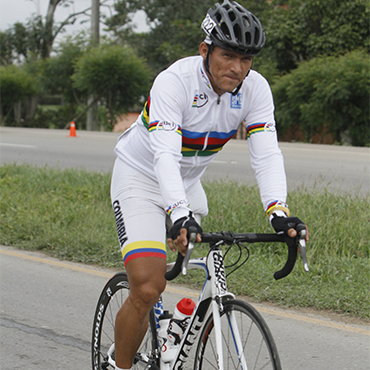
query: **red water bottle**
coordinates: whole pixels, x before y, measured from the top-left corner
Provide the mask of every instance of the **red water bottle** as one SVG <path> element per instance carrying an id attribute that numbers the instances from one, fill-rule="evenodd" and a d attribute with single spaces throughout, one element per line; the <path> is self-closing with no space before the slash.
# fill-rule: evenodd
<path id="1" fill-rule="evenodd" d="M 189 321 L 195 307 L 195 303 L 189 298 L 183 298 L 177 305 L 173 314 L 173 316 L 169 323 L 168 331 L 168 338 L 170 342 L 176 345 L 180 343 Z"/>
<path id="2" fill-rule="evenodd" d="M 192 314 L 195 307 L 195 303 L 189 298 L 183 298 L 177 305 L 175 309 L 172 317 L 169 321 L 167 329 L 167 338 L 163 340 L 163 343 L 161 347 L 161 358 L 163 362 L 172 362 L 178 350 L 178 346 L 184 334 L 189 320 Z"/>

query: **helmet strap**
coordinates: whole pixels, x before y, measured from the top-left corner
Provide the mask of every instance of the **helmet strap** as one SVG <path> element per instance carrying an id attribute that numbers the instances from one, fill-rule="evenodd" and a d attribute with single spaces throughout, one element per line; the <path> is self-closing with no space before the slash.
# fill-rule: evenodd
<path id="1" fill-rule="evenodd" d="M 210 71 L 209 68 L 209 59 L 210 55 L 213 51 L 215 46 L 213 42 L 212 44 L 208 44 L 208 49 L 205 62 L 205 68 L 207 73 L 211 76 L 212 76 Z"/>
<path id="2" fill-rule="evenodd" d="M 246 75 L 243 80 L 232 93 L 233 96 L 237 95 L 242 86 L 244 79 L 249 75 L 250 71 L 250 68 L 248 72 Z"/>

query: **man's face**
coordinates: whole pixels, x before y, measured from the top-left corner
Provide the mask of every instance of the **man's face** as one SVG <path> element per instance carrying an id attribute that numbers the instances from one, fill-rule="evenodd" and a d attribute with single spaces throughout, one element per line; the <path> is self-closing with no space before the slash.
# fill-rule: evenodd
<path id="1" fill-rule="evenodd" d="M 215 92 L 221 95 L 226 92 L 232 92 L 244 79 L 252 66 L 253 56 L 244 55 L 215 46 L 215 47 L 209 58 L 210 81 Z M 208 48 L 207 44 L 203 42 L 200 46 L 200 53 L 205 60 L 207 54 Z"/>

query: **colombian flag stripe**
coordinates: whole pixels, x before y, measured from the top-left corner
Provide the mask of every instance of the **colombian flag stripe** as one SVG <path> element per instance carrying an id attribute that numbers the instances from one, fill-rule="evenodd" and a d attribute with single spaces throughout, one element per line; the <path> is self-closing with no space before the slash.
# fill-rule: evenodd
<path id="1" fill-rule="evenodd" d="M 165 244 L 157 241 L 139 241 L 128 244 L 123 250 L 122 253 L 123 260 L 125 264 L 130 260 L 135 258 L 144 257 L 153 257 L 166 258 L 166 249 Z"/>

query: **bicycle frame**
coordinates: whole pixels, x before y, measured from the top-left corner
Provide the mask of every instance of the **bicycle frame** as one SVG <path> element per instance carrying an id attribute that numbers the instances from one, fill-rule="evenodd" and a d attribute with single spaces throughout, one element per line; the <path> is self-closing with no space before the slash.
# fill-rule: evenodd
<path id="1" fill-rule="evenodd" d="M 223 259 L 223 253 L 219 247 L 215 246 L 210 249 L 207 257 L 196 259 L 190 259 L 188 265 L 188 269 L 204 269 L 206 273 L 206 278 L 195 308 L 181 342 L 173 362 L 167 363 L 160 360 L 160 370 L 167 370 L 182 369 L 187 360 L 190 351 L 197 338 L 207 313 L 210 307 L 212 311 L 214 324 L 217 340 L 216 344 L 218 356 L 218 369 L 223 370 L 222 345 L 222 337 L 220 317 L 220 313 L 222 310 L 222 301 L 236 297 L 227 290 L 227 284 Z M 247 369 L 238 327 L 233 312 L 228 319 L 228 320 L 237 350 L 240 355 L 238 359 L 241 365 L 242 369 Z M 157 325 L 157 334 L 158 332 L 158 320 L 159 316 L 163 310 L 161 299 L 154 309 Z M 167 265 L 167 271 L 173 267 L 174 263 Z"/>

